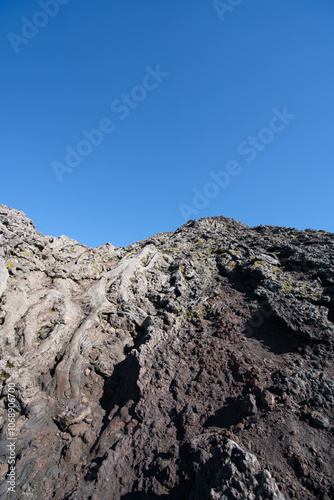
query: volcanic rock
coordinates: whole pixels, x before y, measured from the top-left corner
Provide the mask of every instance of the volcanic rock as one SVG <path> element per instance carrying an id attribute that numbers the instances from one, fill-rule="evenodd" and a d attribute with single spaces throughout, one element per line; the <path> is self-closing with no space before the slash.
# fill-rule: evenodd
<path id="1" fill-rule="evenodd" d="M 333 357 L 334 321 L 334 235 L 323 231 L 264 226 L 252 227 L 222 216 L 190 221 L 174 232 L 162 233 L 120 249 L 108 243 L 96 248 L 87 247 L 70 238 L 43 236 L 23 213 L 0 204 L 0 426 L 1 430 L 0 463 L 2 474 L 0 497 L 8 493 L 12 499 L 166 499 L 293 499 L 308 500 L 333 498 L 334 414 L 334 370 Z M 9 491 L 9 441 L 15 442 L 15 491 Z M 15 415 L 15 431 L 9 426 Z"/>

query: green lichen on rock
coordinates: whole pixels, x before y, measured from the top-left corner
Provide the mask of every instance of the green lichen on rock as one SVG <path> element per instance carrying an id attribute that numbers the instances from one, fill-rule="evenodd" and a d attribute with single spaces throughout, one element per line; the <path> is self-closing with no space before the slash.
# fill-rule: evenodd
<path id="1" fill-rule="evenodd" d="M 14 262 L 12 261 L 8 261 L 7 264 L 7 269 L 9 273 L 14 267 Z"/>
<path id="2" fill-rule="evenodd" d="M 256 268 L 261 267 L 269 264 L 268 263 L 268 262 L 263 260 L 257 261 L 256 259 L 256 261 L 252 263 L 252 267 Z"/>

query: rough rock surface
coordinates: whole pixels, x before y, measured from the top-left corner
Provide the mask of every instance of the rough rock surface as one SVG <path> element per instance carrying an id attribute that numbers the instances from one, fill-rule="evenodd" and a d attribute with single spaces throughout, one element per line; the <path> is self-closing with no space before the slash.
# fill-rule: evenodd
<path id="1" fill-rule="evenodd" d="M 90 500 L 109 499 L 273 499 L 334 499 L 333 476 L 334 446 L 334 369 L 333 362 L 334 314 L 334 235 L 322 231 L 263 226 L 252 228 L 231 219 L 216 217 L 189 222 L 175 232 L 160 234 L 122 249 L 109 244 L 90 249 L 67 237 L 55 238 L 41 235 L 24 214 L 0 204 L 0 339 L 1 343 L 0 458 L 1 476 L 0 497 L 7 493 L 8 451 L 8 384 L 15 383 L 16 449 L 16 487 L 10 498 Z"/>

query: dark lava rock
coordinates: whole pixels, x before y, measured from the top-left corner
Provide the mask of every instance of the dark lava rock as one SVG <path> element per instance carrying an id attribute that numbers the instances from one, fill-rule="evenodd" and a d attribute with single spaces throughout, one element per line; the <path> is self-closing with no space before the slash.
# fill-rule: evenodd
<path id="1" fill-rule="evenodd" d="M 97 248 L 89 248 L 65 236 L 57 238 L 42 235 L 24 214 L 0 204 L 0 466 L 1 470 L 0 497 L 10 493 L 12 500 L 25 498 L 65 500 L 134 499 L 301 499 L 309 500 L 334 498 L 333 481 L 334 368 L 333 357 L 334 319 L 334 235 L 323 231 L 263 226 L 253 228 L 221 216 L 189 222 L 174 232 L 156 235 L 121 249 L 108 243 Z M 9 493 L 9 425 L 15 419 L 15 492 Z"/>
<path id="2" fill-rule="evenodd" d="M 255 415 L 258 411 L 256 403 L 256 399 L 254 395 L 253 394 L 249 394 L 247 395 L 242 397 L 239 402 L 240 408 L 242 412 L 246 415 Z"/>
<path id="3" fill-rule="evenodd" d="M 223 500 L 234 498 L 237 499 L 244 499 L 255 498 L 263 500 L 284 500 L 284 496 L 279 490 L 275 481 L 268 470 L 262 470 L 260 464 L 254 455 L 246 451 L 233 441 L 227 438 L 220 447 L 216 447 L 211 450 L 211 454 L 207 454 L 202 458 L 203 464 L 197 475 L 194 490 L 190 494 L 189 498 L 192 500 L 208 500 L 212 499 Z"/>

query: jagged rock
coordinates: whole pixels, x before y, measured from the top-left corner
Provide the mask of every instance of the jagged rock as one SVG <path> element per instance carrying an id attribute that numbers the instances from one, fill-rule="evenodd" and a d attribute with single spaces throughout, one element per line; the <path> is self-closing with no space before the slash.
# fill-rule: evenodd
<path id="1" fill-rule="evenodd" d="M 330 427 L 329 419 L 320 413 L 315 411 L 308 413 L 308 418 L 311 423 L 320 428 L 326 429 Z"/>
<path id="2" fill-rule="evenodd" d="M 15 387 L 12 405 L 16 423 L 16 489 L 11 498 L 68 499 L 192 498 L 197 499 L 326 499 L 334 497 L 332 480 L 334 393 L 333 350 L 334 326 L 334 235 L 321 231 L 261 226 L 253 228 L 221 216 L 189 222 L 174 232 L 156 235 L 123 249 L 107 244 L 91 249 L 65 236 L 57 238 L 42 235 L 24 214 L 0 204 L 0 425 L 1 429 L 0 468 L 4 477 L 8 470 L 9 387 Z M 0 497 L 9 492 L 6 478 L 0 484 Z"/>
<path id="3" fill-rule="evenodd" d="M 262 407 L 268 409 L 272 408 L 275 404 L 275 397 L 272 393 L 265 389 L 260 393 L 260 403 Z"/>
<path id="4" fill-rule="evenodd" d="M 257 413 L 258 409 L 257 410 L 256 400 L 255 396 L 252 394 L 246 394 L 248 395 L 242 397 L 239 402 L 240 408 L 242 412 L 246 415 L 253 415 Z"/>
<path id="5" fill-rule="evenodd" d="M 269 500 L 284 500 L 284 497 L 279 490 L 275 481 L 268 470 L 261 470 L 260 464 L 255 456 L 245 450 L 232 440 L 228 439 L 221 446 L 213 449 L 210 455 L 208 454 L 201 455 L 201 460 L 203 464 L 197 475 L 195 489 L 189 496 L 189 500 L 228 500 L 233 499 L 246 500 L 250 499 Z"/>
<path id="6" fill-rule="evenodd" d="M 291 395 L 294 399 L 300 403 L 307 404 L 313 406 L 334 405 L 334 382 L 328 378 L 324 372 L 316 370 L 300 370 L 287 377 L 279 373 L 274 374 L 274 378 L 277 382 L 275 388 L 281 392 L 286 392 Z"/>

